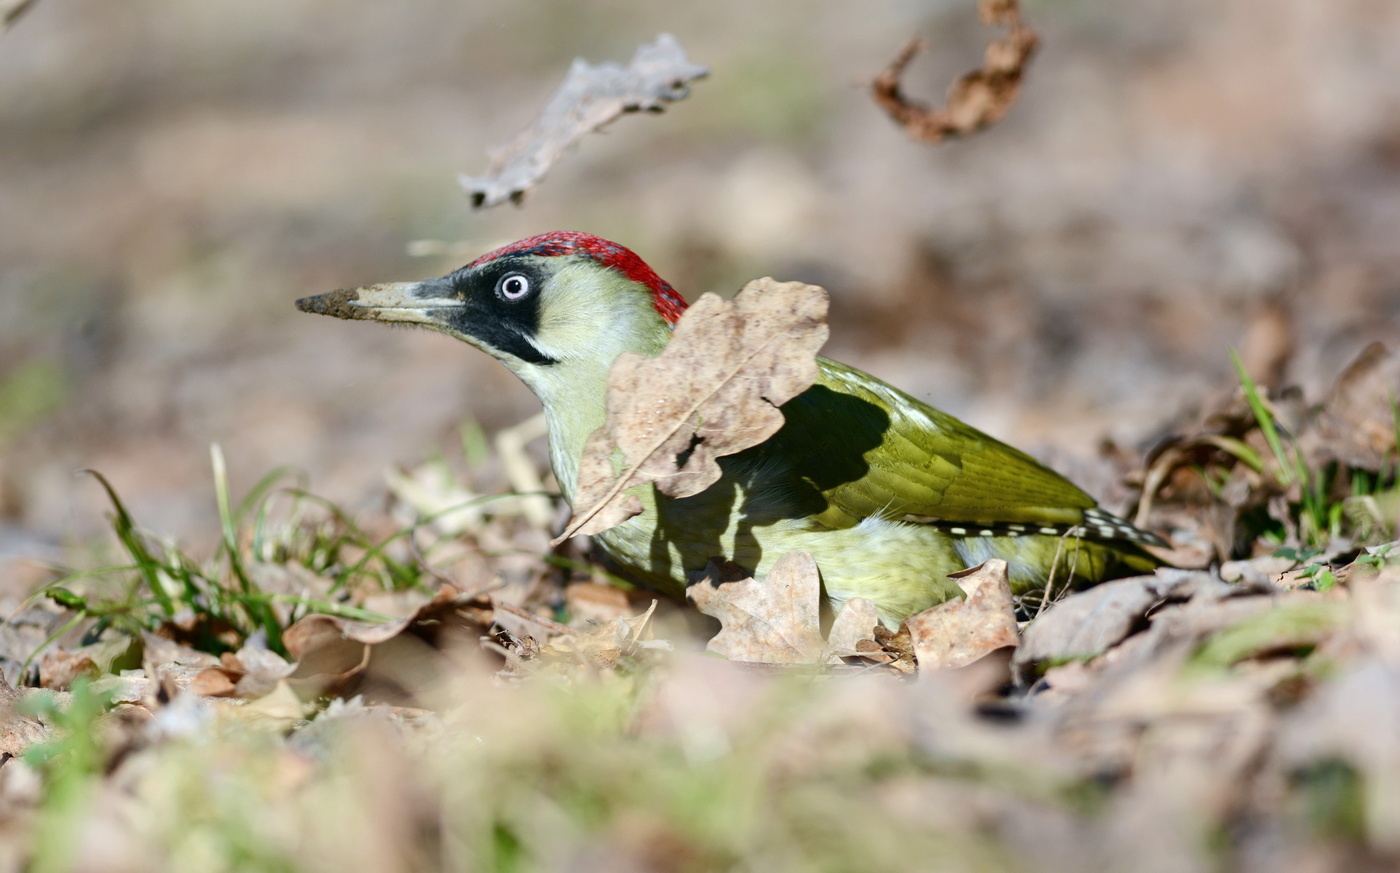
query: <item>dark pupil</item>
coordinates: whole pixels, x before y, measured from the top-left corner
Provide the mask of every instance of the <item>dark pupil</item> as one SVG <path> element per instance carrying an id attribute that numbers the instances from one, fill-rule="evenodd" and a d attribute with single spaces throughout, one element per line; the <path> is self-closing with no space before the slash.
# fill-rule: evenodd
<path id="1" fill-rule="evenodd" d="M 508 296 L 516 296 L 522 294 L 525 289 L 525 281 L 519 277 L 510 277 L 505 281 L 504 289 Z"/>

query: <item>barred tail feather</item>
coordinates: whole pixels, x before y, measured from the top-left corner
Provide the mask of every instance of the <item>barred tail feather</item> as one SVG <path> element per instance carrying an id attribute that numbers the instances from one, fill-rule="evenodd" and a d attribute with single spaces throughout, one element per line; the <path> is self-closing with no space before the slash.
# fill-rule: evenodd
<path id="1" fill-rule="evenodd" d="M 1083 520 L 1078 524 L 1042 524 L 1011 522 L 976 522 L 952 521 L 929 516 L 905 515 L 903 521 L 934 526 L 954 536 L 976 537 L 1030 536 L 1034 535 L 1053 536 L 1077 535 L 1094 540 L 1116 540 L 1167 548 L 1167 543 L 1153 533 L 1140 529 L 1129 522 L 1099 508 L 1095 507 L 1083 511 Z"/>

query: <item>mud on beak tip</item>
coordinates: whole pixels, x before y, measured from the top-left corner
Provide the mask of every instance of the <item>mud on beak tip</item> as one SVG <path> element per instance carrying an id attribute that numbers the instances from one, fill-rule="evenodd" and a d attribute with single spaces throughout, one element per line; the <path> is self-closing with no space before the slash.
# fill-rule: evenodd
<path id="1" fill-rule="evenodd" d="M 324 294 L 303 298 L 296 301 L 296 308 L 300 311 L 346 319 L 357 319 L 367 317 L 362 306 L 358 304 L 360 289 L 343 289 Z"/>
<path id="2" fill-rule="evenodd" d="M 413 310 L 421 308 L 421 303 L 413 294 L 419 283 L 388 283 L 359 288 L 339 290 L 296 300 L 296 307 L 300 311 L 346 319 L 357 320 L 382 318 L 382 311 L 401 309 Z"/>

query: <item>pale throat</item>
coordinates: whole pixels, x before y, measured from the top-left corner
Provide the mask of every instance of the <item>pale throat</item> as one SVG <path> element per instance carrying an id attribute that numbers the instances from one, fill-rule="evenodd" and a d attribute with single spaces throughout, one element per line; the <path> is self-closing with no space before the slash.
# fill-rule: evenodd
<path id="1" fill-rule="evenodd" d="M 603 426 L 606 415 L 606 368 L 588 378 L 561 378 L 563 374 L 534 374 L 535 378 L 526 381 L 540 399 L 546 416 L 550 459 L 555 476 L 566 499 L 572 504 L 579 463 L 585 441 L 593 431 Z"/>

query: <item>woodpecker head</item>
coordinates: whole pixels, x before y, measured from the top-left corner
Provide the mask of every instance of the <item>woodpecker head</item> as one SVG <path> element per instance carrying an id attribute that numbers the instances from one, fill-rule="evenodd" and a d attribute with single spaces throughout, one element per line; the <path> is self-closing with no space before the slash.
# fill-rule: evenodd
<path id="1" fill-rule="evenodd" d="M 488 352 L 516 372 L 550 406 L 550 394 L 577 389 L 578 378 L 605 379 L 607 369 L 621 351 L 658 354 L 685 305 L 679 294 L 628 248 L 587 233 L 552 232 L 521 240 L 486 254 L 444 277 L 418 282 L 384 284 L 333 292 L 296 301 L 299 310 L 343 318 L 418 324 L 453 336 Z"/>

